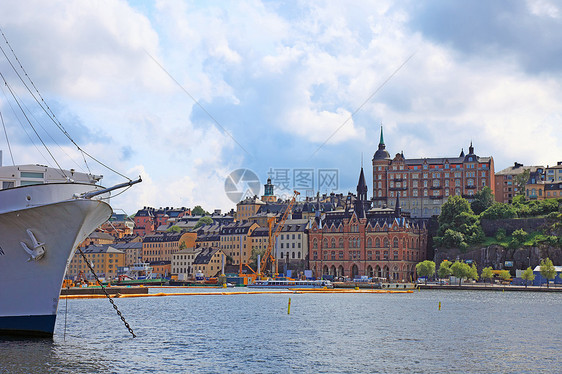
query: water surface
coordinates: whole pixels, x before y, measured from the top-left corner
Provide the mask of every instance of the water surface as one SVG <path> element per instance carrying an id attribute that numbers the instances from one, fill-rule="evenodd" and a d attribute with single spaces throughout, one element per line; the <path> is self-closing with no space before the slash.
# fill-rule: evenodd
<path id="1" fill-rule="evenodd" d="M 106 299 L 61 300 L 54 338 L 45 340 L 0 339 L 0 372 L 13 373 L 131 373 L 226 373 L 291 373 L 494 373 L 562 372 L 560 353 L 562 338 L 560 319 L 562 295 L 553 293 L 458 291 L 425 291 L 409 294 L 302 294 L 181 296 L 117 299 L 116 303 L 138 337 L 133 339 Z M 289 296 L 291 300 L 291 315 L 287 314 Z M 169 292 L 174 290 L 161 289 L 150 292 Z"/>

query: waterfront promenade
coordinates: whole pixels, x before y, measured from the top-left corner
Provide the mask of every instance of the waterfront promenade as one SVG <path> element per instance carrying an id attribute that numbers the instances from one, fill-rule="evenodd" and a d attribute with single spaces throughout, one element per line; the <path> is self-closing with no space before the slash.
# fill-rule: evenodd
<path id="1" fill-rule="evenodd" d="M 562 292 L 562 285 L 550 285 L 550 287 L 544 286 L 527 286 L 529 287 L 510 285 L 476 283 L 463 283 L 462 285 L 454 284 L 447 285 L 427 284 L 419 284 L 419 289 L 426 290 L 462 290 L 485 291 L 515 291 L 538 292 Z"/>

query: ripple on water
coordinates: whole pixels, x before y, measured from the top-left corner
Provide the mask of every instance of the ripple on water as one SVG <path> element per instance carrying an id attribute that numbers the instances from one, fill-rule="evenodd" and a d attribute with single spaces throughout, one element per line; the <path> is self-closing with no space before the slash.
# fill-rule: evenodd
<path id="1" fill-rule="evenodd" d="M 177 372 L 226 373 L 268 372 L 277 373 L 351 373 L 376 372 L 393 373 L 508 372 L 512 373 L 541 372 L 562 372 L 559 355 L 562 333 L 554 316 L 560 314 L 560 294 L 440 291 L 426 291 L 410 294 L 376 294 L 370 295 L 330 294 L 180 296 L 151 298 L 125 298 L 115 301 L 138 337 L 133 340 L 106 299 L 69 300 L 65 340 L 64 333 L 64 305 L 61 301 L 54 340 L 0 340 L 0 372 L 19 373 L 40 372 L 81 373 Z M 292 297 L 291 314 L 287 314 L 288 297 Z"/>

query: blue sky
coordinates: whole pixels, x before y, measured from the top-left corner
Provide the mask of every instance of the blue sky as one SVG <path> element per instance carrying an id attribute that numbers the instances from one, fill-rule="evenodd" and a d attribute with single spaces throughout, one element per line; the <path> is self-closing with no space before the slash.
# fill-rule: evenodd
<path id="1" fill-rule="evenodd" d="M 72 137 L 87 151 L 132 178 L 141 175 L 145 181 L 114 199 L 112 206 L 131 214 L 143 206 L 203 206 L 206 210 L 234 208 L 224 191 L 224 182 L 229 173 L 240 168 L 252 169 L 264 183 L 270 169 L 313 169 L 338 169 L 340 193 L 355 189 L 363 156 L 368 186 L 373 181 L 369 167 L 383 123 L 387 148 L 392 155 L 403 150 L 406 157 L 455 157 L 472 141 L 479 156 L 494 156 L 496 171 L 517 163 L 551 165 L 562 159 L 562 3 L 558 1 L 482 1 L 462 2 L 440 1 L 144 1 L 66 1 L 4 1 L 0 3 L 0 25 L 30 76 Z M 47 163 L 22 131 L 4 95 L 0 90 L 0 108 L 6 123 L 16 163 Z M 58 145 L 51 148 L 66 168 L 84 168 L 80 155 L 53 130 Z M 103 175 L 105 185 L 122 182 L 120 177 L 90 162 L 93 171 Z M 11 163 L 4 136 L 0 137 L 0 147 L 4 152 L 4 165 Z M 8 70 L 2 55 L 0 68 L 3 73 Z"/>

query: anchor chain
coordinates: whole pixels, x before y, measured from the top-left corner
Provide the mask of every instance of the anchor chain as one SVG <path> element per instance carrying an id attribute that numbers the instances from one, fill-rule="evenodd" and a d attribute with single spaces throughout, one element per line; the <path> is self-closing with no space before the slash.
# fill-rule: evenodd
<path id="1" fill-rule="evenodd" d="M 87 265 L 97 282 L 101 287 L 105 295 L 109 301 L 111 303 L 117 314 L 133 337 L 134 339 L 136 336 L 132 329 L 121 313 L 111 297 L 106 290 L 106 289 L 101 282 L 98 277 L 93 268 L 80 247 L 78 247 L 78 250 L 83 258 Z"/>

